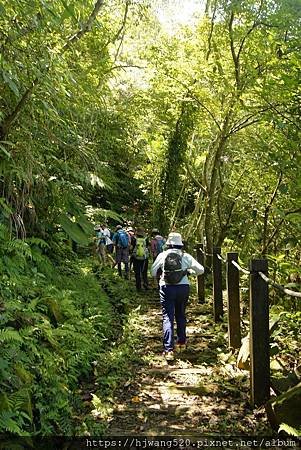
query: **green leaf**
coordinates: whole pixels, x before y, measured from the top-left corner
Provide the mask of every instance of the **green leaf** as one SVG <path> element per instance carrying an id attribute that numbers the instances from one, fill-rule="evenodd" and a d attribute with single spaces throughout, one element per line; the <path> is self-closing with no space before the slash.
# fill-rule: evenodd
<path id="1" fill-rule="evenodd" d="M 7 151 L 5 147 L 1 144 L 0 143 L 0 148 L 4 154 L 10 158 L 11 158 L 11 156 L 10 152 Z"/>
<path id="2" fill-rule="evenodd" d="M 288 191 L 288 186 L 285 184 L 281 184 L 279 187 L 279 191 L 284 194 L 286 194 Z"/>
<path id="3" fill-rule="evenodd" d="M 9 86 L 10 88 L 14 93 L 18 98 L 19 96 L 19 90 L 16 84 L 8 73 L 4 71 L 2 71 L 2 75 L 4 80 Z"/>
<path id="4" fill-rule="evenodd" d="M 0 342 L 13 342 L 11 341 L 18 342 L 23 342 L 23 340 L 18 331 L 14 330 L 11 328 L 6 328 L 2 330 L 0 330 Z"/>
<path id="5" fill-rule="evenodd" d="M 297 429 L 285 423 L 281 423 L 279 428 L 277 432 L 284 431 L 288 434 L 293 436 L 297 436 L 297 437 L 301 435 L 301 428 Z"/>
<path id="6" fill-rule="evenodd" d="M 91 235 L 93 232 L 93 226 L 91 222 L 83 215 L 79 215 L 81 216 L 76 217 L 76 221 L 80 226 L 83 230 L 83 231 L 89 235 Z"/>
<path id="7" fill-rule="evenodd" d="M 69 5 L 63 0 L 61 0 L 61 2 L 63 5 L 65 9 L 65 10 L 62 16 L 63 19 L 70 17 L 70 16 L 75 17 L 74 7 L 73 5 Z"/>
<path id="8" fill-rule="evenodd" d="M 77 222 L 73 222 L 68 218 L 66 214 L 62 214 L 59 218 L 59 222 L 62 227 L 68 236 L 74 241 L 80 245 L 86 246 L 90 243 L 86 234 Z"/>

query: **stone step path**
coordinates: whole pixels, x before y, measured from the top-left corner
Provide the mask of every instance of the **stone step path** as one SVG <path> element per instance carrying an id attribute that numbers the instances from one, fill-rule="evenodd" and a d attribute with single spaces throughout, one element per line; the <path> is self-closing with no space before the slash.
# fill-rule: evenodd
<path id="1" fill-rule="evenodd" d="M 133 367 L 134 380 L 120 389 L 108 429 L 108 435 L 139 436 L 143 435 L 152 436 L 198 436 L 206 434 L 250 435 L 269 434 L 269 430 L 263 409 L 252 411 L 248 405 L 249 387 L 248 373 L 236 368 L 235 361 L 227 349 L 226 324 L 213 324 L 210 305 L 198 305 L 195 299 L 191 300 L 187 311 L 188 323 L 187 327 L 188 349 L 177 355 L 174 361 L 167 363 L 161 355 L 162 350 L 161 333 L 161 316 L 160 305 L 156 292 L 149 292 L 141 300 L 139 327 L 141 338 L 140 345 L 137 349 L 140 359 L 138 366 Z"/>

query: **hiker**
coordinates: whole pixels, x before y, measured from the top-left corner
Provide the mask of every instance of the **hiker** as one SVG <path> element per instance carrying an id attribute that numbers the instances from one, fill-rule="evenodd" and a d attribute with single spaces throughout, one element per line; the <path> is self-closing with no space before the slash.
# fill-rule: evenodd
<path id="1" fill-rule="evenodd" d="M 102 226 L 100 225 L 96 225 L 94 228 L 94 229 L 96 233 L 96 252 L 98 255 L 100 260 L 104 265 L 106 262 L 106 239 L 103 233 Z"/>
<path id="2" fill-rule="evenodd" d="M 153 261 L 154 262 L 159 254 L 163 252 L 165 248 L 166 240 L 160 234 L 158 229 L 154 228 L 152 231 L 151 250 Z M 160 269 L 157 273 L 156 280 L 156 287 L 153 289 L 159 289 L 159 282 L 161 274 L 161 273 Z"/>
<path id="3" fill-rule="evenodd" d="M 143 286 L 145 290 L 148 290 L 148 273 L 149 243 L 149 239 L 145 236 L 145 232 L 143 228 L 137 228 L 136 233 L 131 239 L 132 247 L 132 253 L 131 257 L 132 259 L 135 276 L 136 286 L 137 291 L 141 291 L 141 282 L 143 282 Z"/>
<path id="4" fill-rule="evenodd" d="M 129 266 L 129 273 L 131 273 L 131 270 L 133 266 L 133 253 L 132 255 L 133 249 L 133 239 L 135 235 L 135 231 L 133 227 L 129 226 L 131 227 L 126 228 L 128 229 L 126 230 L 129 236 L 130 240 L 130 249 Z"/>
<path id="5" fill-rule="evenodd" d="M 122 269 L 121 264 L 124 263 L 125 274 L 125 278 L 129 279 L 129 245 L 130 241 L 128 233 L 125 231 L 121 225 L 117 225 L 115 233 L 112 240 L 115 247 L 115 260 L 118 268 L 118 272 L 119 276 L 122 276 Z"/>
<path id="6" fill-rule="evenodd" d="M 154 228 L 152 231 L 151 248 L 152 257 L 154 262 L 159 253 L 163 252 L 164 248 L 163 248 L 166 242 L 166 240 L 160 234 L 158 229 Z"/>
<path id="7" fill-rule="evenodd" d="M 163 272 L 160 277 L 160 288 L 159 293 L 163 319 L 163 342 L 164 350 L 163 354 L 167 360 L 173 360 L 174 356 L 174 316 L 176 320 L 177 332 L 177 340 L 176 349 L 180 351 L 186 348 L 186 320 L 185 311 L 189 296 L 189 282 L 187 274 L 196 275 L 204 274 L 204 267 L 195 260 L 190 254 L 183 252 L 183 243 L 181 234 L 173 232 L 168 235 L 166 243 L 167 250 L 160 253 L 153 264 L 151 271 L 155 278 L 159 269 Z"/>
<path id="8" fill-rule="evenodd" d="M 102 228 L 102 232 L 105 237 L 106 248 L 108 253 L 112 254 L 114 249 L 114 245 L 112 240 L 111 237 L 111 232 L 107 226 L 108 225 L 102 225 L 101 228 Z"/>
<path id="9" fill-rule="evenodd" d="M 130 238 L 130 246 L 132 242 L 132 239 L 135 235 L 135 231 L 133 227 L 128 227 L 126 230 Z"/>

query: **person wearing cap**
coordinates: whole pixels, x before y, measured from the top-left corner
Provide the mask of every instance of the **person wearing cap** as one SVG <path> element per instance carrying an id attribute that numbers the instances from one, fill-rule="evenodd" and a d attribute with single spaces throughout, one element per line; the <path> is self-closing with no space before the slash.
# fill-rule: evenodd
<path id="1" fill-rule="evenodd" d="M 130 244 L 132 241 L 133 236 L 134 238 L 135 232 L 135 231 L 133 227 L 128 227 L 126 230 L 130 238 Z"/>
<path id="2" fill-rule="evenodd" d="M 174 318 L 176 319 L 177 333 L 177 341 L 176 345 L 179 350 L 184 349 L 186 345 L 186 318 L 185 311 L 189 296 L 189 282 L 187 274 L 197 276 L 204 273 L 204 267 L 200 264 L 189 254 L 183 251 L 183 241 L 180 233 L 173 232 L 168 235 L 166 243 L 166 250 L 159 254 L 153 264 L 151 270 L 152 276 L 156 277 L 158 272 L 161 271 L 159 286 L 160 301 L 162 309 L 163 323 L 163 342 L 164 350 L 163 354 L 167 360 L 172 360 L 174 356 L 173 354 L 174 348 Z M 181 265 L 172 274 L 170 268 L 170 261 L 176 261 Z"/>
<path id="3" fill-rule="evenodd" d="M 144 229 L 137 227 L 136 234 L 131 237 L 131 260 L 133 264 L 133 270 L 134 268 L 136 287 L 137 291 L 140 291 L 142 283 L 145 290 L 148 290 L 148 269 L 149 247 L 149 241 L 145 234 Z"/>
<path id="4" fill-rule="evenodd" d="M 162 252 L 165 244 L 166 243 L 164 237 L 161 235 L 160 234 L 158 229 L 154 228 L 152 231 L 151 247 L 151 251 L 153 259 L 154 262 L 158 255 L 158 254 Z"/>

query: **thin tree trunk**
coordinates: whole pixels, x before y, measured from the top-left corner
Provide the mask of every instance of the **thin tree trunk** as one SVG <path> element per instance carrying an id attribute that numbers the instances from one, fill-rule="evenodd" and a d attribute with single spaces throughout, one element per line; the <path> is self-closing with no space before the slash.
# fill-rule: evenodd
<path id="1" fill-rule="evenodd" d="M 226 118 L 225 118 L 222 130 L 213 160 L 213 166 L 212 164 L 211 175 L 207 195 L 205 207 L 205 232 L 207 247 L 207 252 L 212 254 L 214 241 L 213 243 L 213 213 L 215 201 L 215 192 L 217 183 L 220 160 L 228 138 L 228 126 L 232 113 L 230 108 L 227 114 Z"/>
<path id="2" fill-rule="evenodd" d="M 262 255 L 265 256 L 267 252 L 268 248 L 268 223 L 270 210 L 274 201 L 276 197 L 277 193 L 282 181 L 283 173 L 281 172 L 276 186 L 269 202 L 265 209 L 264 218 L 263 228 L 262 245 Z"/>

